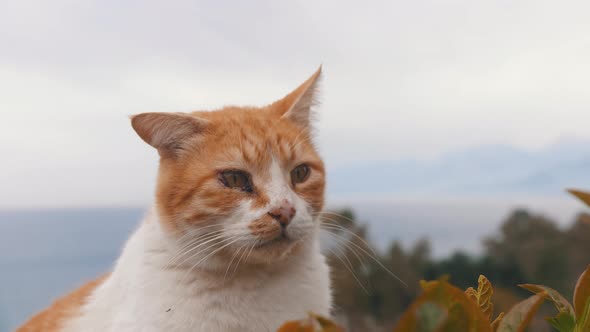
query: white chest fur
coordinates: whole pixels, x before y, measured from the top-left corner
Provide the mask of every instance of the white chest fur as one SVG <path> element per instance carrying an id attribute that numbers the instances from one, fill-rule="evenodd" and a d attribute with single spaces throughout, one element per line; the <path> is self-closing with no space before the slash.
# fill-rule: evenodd
<path id="1" fill-rule="evenodd" d="M 82 331 L 91 332 L 170 331 L 205 331 L 209 332 L 254 331 L 275 331 L 284 321 L 304 318 L 311 311 L 328 316 L 331 304 L 329 273 L 324 257 L 320 253 L 317 237 L 309 241 L 307 247 L 280 264 L 240 272 L 230 280 L 224 280 L 225 276 L 203 271 L 192 271 L 187 281 L 187 270 L 165 268 L 171 257 L 164 243 L 166 239 L 156 220 L 149 216 L 129 240 L 112 274 L 90 297 L 80 316 L 68 322 L 64 328 L 64 332 Z"/>

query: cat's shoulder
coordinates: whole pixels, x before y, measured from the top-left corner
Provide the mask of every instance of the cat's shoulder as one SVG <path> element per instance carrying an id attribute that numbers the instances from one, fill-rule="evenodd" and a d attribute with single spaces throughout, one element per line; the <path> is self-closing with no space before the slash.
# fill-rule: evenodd
<path id="1" fill-rule="evenodd" d="M 32 331 L 56 332 L 61 330 L 65 322 L 72 318 L 76 317 L 80 312 L 80 308 L 85 304 L 88 297 L 92 292 L 106 280 L 109 274 L 107 274 L 88 282 L 74 291 L 63 297 L 57 300 L 46 309 L 38 313 L 15 331 L 18 332 L 34 332 Z"/>

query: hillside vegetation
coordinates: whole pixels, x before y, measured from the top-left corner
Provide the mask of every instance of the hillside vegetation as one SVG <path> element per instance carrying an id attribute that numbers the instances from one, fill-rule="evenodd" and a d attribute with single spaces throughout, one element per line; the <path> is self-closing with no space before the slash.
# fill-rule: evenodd
<path id="1" fill-rule="evenodd" d="M 483 258 L 475 258 L 459 253 L 441 261 L 432 261 L 429 257 L 428 241 L 419 242 L 408 254 L 395 242 L 388 253 L 380 255 L 373 251 L 365 236 L 366 230 L 355 223 L 352 213 L 346 211 L 329 218 L 328 227 L 347 248 L 333 255 L 333 265 L 336 303 L 338 324 L 312 313 L 304 320 L 285 323 L 280 332 L 392 331 L 397 332 L 472 332 L 554 331 L 563 332 L 590 332 L 590 215 L 581 214 L 569 230 L 560 230 L 555 223 L 541 216 L 534 216 L 525 211 L 516 211 L 502 226 L 500 234 L 484 241 L 487 251 Z M 570 189 L 571 193 L 590 207 L 590 193 Z M 413 285 L 410 280 L 418 280 L 420 276 L 438 276 L 431 281 L 421 280 Z M 398 272 L 394 276 L 390 269 Z"/>

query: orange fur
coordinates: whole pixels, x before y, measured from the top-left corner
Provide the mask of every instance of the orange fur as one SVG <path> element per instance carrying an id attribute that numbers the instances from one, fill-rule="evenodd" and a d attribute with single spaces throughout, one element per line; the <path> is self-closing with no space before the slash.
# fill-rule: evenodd
<path id="1" fill-rule="evenodd" d="M 252 234 L 261 238 L 262 239 L 272 239 L 277 237 L 281 232 L 281 228 L 279 224 L 272 222 L 272 217 L 266 215 L 251 223 L 249 227 Z"/>
<path id="2" fill-rule="evenodd" d="M 61 330 L 63 323 L 80 313 L 80 309 L 85 303 L 88 297 L 108 276 L 108 274 L 87 283 L 76 290 L 54 302 L 51 306 L 34 316 L 27 322 L 16 330 L 16 332 L 56 332 Z"/>
<path id="3" fill-rule="evenodd" d="M 156 204 L 167 229 L 175 232 L 178 222 L 205 223 L 227 215 L 244 199 L 252 200 L 254 208 L 263 206 L 269 202 L 264 191 L 256 191 L 256 184 L 270 180 L 267 171 L 274 156 L 284 169 L 291 169 L 304 162 L 310 166 L 313 175 L 305 182 L 294 187 L 294 191 L 310 204 L 316 213 L 324 207 L 324 166 L 311 140 L 311 130 L 307 124 L 283 116 L 292 110 L 293 104 L 302 99 L 319 74 L 317 73 L 286 97 L 270 105 L 262 107 L 228 107 L 210 112 L 194 112 L 186 115 L 194 117 L 196 123 L 200 123 L 193 136 L 187 139 L 184 135 L 180 156 L 165 149 L 159 149 L 161 157 L 158 184 L 156 192 Z M 221 187 L 216 174 L 220 169 L 241 169 L 255 175 L 254 184 L 254 193 L 249 194 Z M 260 225 L 252 227 L 261 232 Z"/>

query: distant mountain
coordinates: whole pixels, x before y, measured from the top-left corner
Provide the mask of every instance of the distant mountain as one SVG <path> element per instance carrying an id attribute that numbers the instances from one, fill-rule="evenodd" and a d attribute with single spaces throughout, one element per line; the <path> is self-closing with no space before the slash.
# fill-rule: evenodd
<path id="1" fill-rule="evenodd" d="M 533 194 L 561 194 L 564 188 L 573 186 L 590 187 L 590 141 L 570 141 L 560 142 L 539 151 L 528 151 L 505 145 L 486 145 L 448 153 L 433 161 L 406 160 L 391 162 L 384 162 L 333 169 L 329 171 L 329 191 L 334 194 L 434 194 L 439 193 L 463 195 L 468 194 L 500 194 L 504 193 Z"/>

